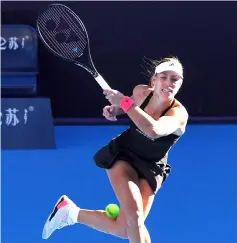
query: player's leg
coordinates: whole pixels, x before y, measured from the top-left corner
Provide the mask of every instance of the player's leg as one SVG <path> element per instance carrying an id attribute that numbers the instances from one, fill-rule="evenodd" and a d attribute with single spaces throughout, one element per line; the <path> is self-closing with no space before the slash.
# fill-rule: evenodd
<path id="1" fill-rule="evenodd" d="M 58 201 L 53 211 L 50 215 L 46 223 L 44 228 L 42 238 L 47 239 L 57 228 L 62 228 L 68 225 L 72 225 L 78 222 L 93 228 L 97 230 L 117 236 L 123 238 L 127 238 L 127 225 L 124 211 L 122 206 L 119 216 L 116 220 L 107 217 L 104 210 L 92 210 L 80 209 L 66 196 L 62 196 Z M 151 206 L 153 200 L 153 196 L 147 187 L 146 181 L 140 180 L 139 187 L 141 188 L 143 205 L 144 209 L 144 217 L 146 218 Z M 149 240 L 144 241 L 149 243 Z"/>
<path id="2" fill-rule="evenodd" d="M 154 201 L 155 195 L 148 182 L 144 179 L 140 179 L 139 184 L 140 191 L 142 196 L 143 204 L 143 209 L 144 221 L 146 220 L 152 207 Z M 151 240 L 150 235 L 147 229 L 144 224 L 145 236 L 145 242 L 147 243 L 151 243 Z M 161 186 L 162 181 L 162 177 L 160 176 L 159 175 L 157 183 L 158 182 L 156 193 L 158 191 Z"/>
<path id="3" fill-rule="evenodd" d="M 78 215 L 78 222 L 82 223 L 95 229 L 106 233 L 109 233 L 122 238 L 128 238 L 127 234 L 126 221 L 125 214 L 123 206 L 121 206 L 120 211 L 120 213 L 117 219 L 115 220 L 108 218 L 104 211 L 94 210 L 85 210 L 81 209 L 79 214 Z M 145 179 L 139 179 L 139 186 L 142 197 L 143 205 L 143 210 L 144 220 L 146 219 L 149 213 L 153 203 L 155 195 L 148 183 Z M 145 243 L 151 243 L 150 236 L 144 224 Z M 162 180 L 160 176 L 160 185 Z M 160 187 L 159 184 L 158 187 Z"/>
<path id="4" fill-rule="evenodd" d="M 143 200 L 140 192 L 139 185 L 139 179 L 136 171 L 126 162 L 121 160 L 116 162 L 114 166 L 111 169 L 107 170 L 108 176 L 115 193 L 120 203 L 121 208 L 125 215 L 128 239 L 130 240 L 130 243 L 145 243 L 144 217 L 143 212 Z"/>
<path id="5" fill-rule="evenodd" d="M 52 212 L 49 216 L 45 224 L 42 235 L 42 238 L 45 239 L 49 238 L 54 231 L 76 223 L 80 223 L 86 225 L 95 229 L 102 232 L 114 235 L 121 238 L 127 238 L 126 223 L 123 211 L 121 212 L 116 220 L 112 219 L 107 216 L 103 210 L 91 210 L 81 209 L 71 201 L 68 197 L 64 195 L 59 199 L 54 208 Z"/>
<path id="6" fill-rule="evenodd" d="M 78 215 L 78 222 L 82 224 L 86 225 L 95 229 L 102 232 L 114 235 L 115 236 L 125 239 L 127 239 L 126 224 L 125 218 L 123 210 L 120 210 L 119 216 L 115 219 L 111 219 L 106 215 L 104 210 L 89 210 L 83 209 L 85 210 L 80 210 L 80 212 Z"/>

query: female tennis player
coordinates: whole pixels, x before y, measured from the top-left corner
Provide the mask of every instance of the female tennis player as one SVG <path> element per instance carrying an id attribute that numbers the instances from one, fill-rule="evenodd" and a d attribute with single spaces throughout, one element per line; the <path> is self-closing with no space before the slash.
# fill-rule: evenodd
<path id="1" fill-rule="evenodd" d="M 177 58 L 165 58 L 156 67 L 150 81 L 150 85 L 139 85 L 134 88 L 132 97 L 125 96 L 120 92 L 116 90 L 104 90 L 105 98 L 112 104 L 103 108 L 103 114 L 106 119 L 114 121 L 119 114 L 126 113 L 131 120 L 132 124 L 127 130 L 112 140 L 95 154 L 94 159 L 97 166 L 106 169 L 110 181 L 116 195 L 120 203 L 120 213 L 116 220 L 107 217 L 103 210 L 88 210 L 80 208 L 65 195 L 60 198 L 56 204 L 53 211 L 48 218 L 45 224 L 42 237 L 46 239 L 56 230 L 76 223 L 80 223 L 88 226 L 100 231 L 114 235 L 121 238 L 129 239 L 130 243 L 150 243 L 151 239 L 144 223 L 152 206 L 156 193 L 160 189 L 170 172 L 171 166 L 167 164 L 168 153 L 171 148 L 184 133 L 188 118 L 188 113 L 182 104 L 174 98 L 181 86 L 183 81 L 183 67 Z"/>

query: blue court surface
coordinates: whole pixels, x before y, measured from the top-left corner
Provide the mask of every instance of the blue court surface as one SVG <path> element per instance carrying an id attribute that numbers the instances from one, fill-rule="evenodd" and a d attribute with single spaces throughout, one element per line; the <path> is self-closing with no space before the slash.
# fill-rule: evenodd
<path id="1" fill-rule="evenodd" d="M 38 243 L 42 242 L 57 243 L 117 243 L 126 241 L 94 230 L 80 224 L 57 231 L 46 241 L 41 238 L 42 228 L 47 217 L 61 194 L 66 194 L 82 208 L 95 209 L 104 209 L 108 203 L 117 202 L 104 170 L 96 167 L 93 161 L 93 156 L 96 151 L 128 126 L 55 126 L 55 132 L 58 148 L 54 150 L 12 151 L 2 151 L 2 243 Z M 169 162 L 172 166 L 172 172 L 157 196 L 153 207 L 146 221 L 153 243 L 236 243 L 237 215 L 237 175 L 237 125 L 189 125 L 185 134 L 171 151 Z"/>

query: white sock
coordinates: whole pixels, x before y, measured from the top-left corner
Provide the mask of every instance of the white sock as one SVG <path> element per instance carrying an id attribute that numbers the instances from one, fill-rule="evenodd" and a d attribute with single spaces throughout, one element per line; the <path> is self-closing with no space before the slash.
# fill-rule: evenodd
<path id="1" fill-rule="evenodd" d="M 80 209 L 80 208 L 76 206 L 73 206 L 69 211 L 69 218 L 72 224 L 74 224 L 78 222 L 77 218 L 78 220 L 78 216 Z"/>

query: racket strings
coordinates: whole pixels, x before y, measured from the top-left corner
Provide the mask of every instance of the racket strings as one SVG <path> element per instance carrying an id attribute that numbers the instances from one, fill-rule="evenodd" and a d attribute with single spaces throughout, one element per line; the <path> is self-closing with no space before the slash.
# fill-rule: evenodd
<path id="1" fill-rule="evenodd" d="M 81 31 L 81 28 L 78 28 L 79 26 L 75 24 L 75 20 L 74 22 L 71 17 L 68 13 L 69 12 L 62 10 L 64 9 L 59 8 L 59 12 L 60 10 L 62 14 L 65 18 L 65 22 L 67 20 L 68 22 L 66 23 L 71 25 L 70 26 L 75 34 L 78 35 L 77 38 L 79 41 L 78 43 L 82 49 L 82 51 L 85 47 L 87 43 L 85 39 L 86 39 L 86 38 L 85 34 Z M 78 37 L 78 36 L 79 36 L 79 40 Z"/>
<path id="2" fill-rule="evenodd" d="M 48 13 L 44 13 L 41 17 L 41 20 L 44 20 L 42 21 L 38 21 L 39 26 L 41 29 L 42 34 L 43 32 L 45 39 L 46 37 L 48 41 L 47 44 L 48 46 L 50 43 L 50 48 L 54 50 L 56 52 L 68 58 L 74 58 L 74 55 L 70 55 L 71 53 L 66 52 L 66 50 L 63 46 L 63 49 L 56 40 L 55 37 L 55 31 L 48 31 L 47 27 L 46 26 L 46 22 L 49 20 L 48 16 L 44 16 Z M 59 24 L 59 20 L 57 18 L 52 19 L 56 22 L 56 24 Z M 54 14 L 52 14 L 52 17 L 50 18 L 51 20 L 53 16 L 54 18 Z"/>
<path id="3" fill-rule="evenodd" d="M 79 26 L 75 21 L 73 21 L 74 16 L 63 8 L 58 6 L 56 7 L 52 7 L 46 10 L 41 16 L 38 20 L 39 27 L 42 29 L 42 33 L 48 41 L 48 46 L 56 52 L 70 59 L 74 59 L 82 55 L 87 43 L 86 39 L 86 35 L 83 31 L 83 26 L 81 20 Z M 47 26 L 47 21 L 52 21 L 57 25 L 53 30 L 49 30 Z M 66 36 L 66 40 L 61 43 L 57 39 L 57 35 L 61 33 Z M 78 40 L 74 40 L 75 37 Z M 64 22 L 61 21 L 66 21 Z"/>
<path id="4" fill-rule="evenodd" d="M 64 46 L 64 50 L 67 51 L 67 49 L 72 50 L 76 47 L 78 48 L 78 44 L 82 44 L 79 42 L 74 42 L 76 41 L 71 42 L 65 41 L 66 42 L 62 43 Z M 54 33 L 55 35 L 61 32 L 62 32 L 67 35 L 67 40 L 71 32 L 71 31 L 70 27 L 69 29 L 63 30 L 54 31 Z M 83 46 L 79 45 L 81 48 L 77 50 L 77 53 L 68 51 L 70 52 L 68 53 L 74 54 L 73 57 L 75 57 L 82 53 L 85 46 L 85 45 Z M 65 20 L 66 15 L 65 17 L 65 12 L 60 11 L 61 10 L 59 7 L 59 11 L 60 12 L 64 15 L 63 18 L 62 17 L 59 13 L 59 16 L 65 21 L 70 23 L 68 24 L 71 24 L 69 19 L 67 19 L 68 21 Z M 52 11 L 51 13 L 54 18 L 55 16 L 55 20 L 58 17 L 56 11 Z M 60 23 L 59 21 L 57 28 L 59 27 Z"/>
<path id="5" fill-rule="evenodd" d="M 79 35 L 80 45 L 81 44 L 83 44 L 84 47 L 87 43 L 86 40 L 86 36 L 84 32 L 83 31 L 85 30 L 81 31 L 82 28 L 82 26 L 80 25 L 81 28 L 77 28 L 80 27 L 74 22 L 76 21 L 73 21 L 71 17 L 68 13 L 67 11 L 62 11 L 64 10 L 60 8 L 62 14 L 66 14 L 64 16 L 68 21 L 70 24 L 72 28 L 76 35 L 77 33 L 77 36 L 78 34 L 77 39 Z M 81 25 L 82 23 L 83 22 L 79 21 Z"/>
<path id="6" fill-rule="evenodd" d="M 84 50 L 79 49 L 79 51 L 75 52 L 70 51 L 77 47 L 76 43 L 75 42 L 69 43 L 66 42 L 58 44 L 64 46 L 58 50 L 63 50 L 65 54 L 65 51 L 69 56 L 69 58 L 74 58 L 81 55 L 83 51 Z M 58 33 L 62 33 L 61 32 L 67 35 L 67 40 L 70 34 L 71 30 L 71 29 L 67 28 L 69 29 L 60 30 L 60 28 L 58 31 L 54 31 L 55 37 Z M 57 13 L 58 15 L 57 11 L 51 11 L 52 17 L 54 17 L 54 19 L 56 19 L 58 18 Z M 60 7 L 59 10 L 59 15 L 65 22 L 65 20 L 60 14 Z M 57 28 L 56 26 L 56 30 L 60 25 L 60 19 L 59 17 L 59 22 Z M 54 10 L 56 10 L 55 8 Z M 57 44 L 57 41 L 56 42 Z"/>
<path id="7" fill-rule="evenodd" d="M 55 39 L 53 33 L 50 32 L 52 31 L 48 31 L 44 24 L 39 21 L 39 25 L 42 29 L 42 34 L 43 32 L 45 39 L 46 37 L 49 42 L 47 42 L 47 46 L 50 42 L 50 44 L 53 44 L 49 47 L 54 50 L 54 51 L 64 55 L 67 57 L 68 55 L 68 53 L 64 51 L 66 50 L 64 48 L 60 48 L 60 46 L 59 46 L 57 41 Z M 42 15 L 42 19 L 44 18 Z M 46 19 L 45 19 L 46 21 L 45 22 L 48 20 Z"/>

